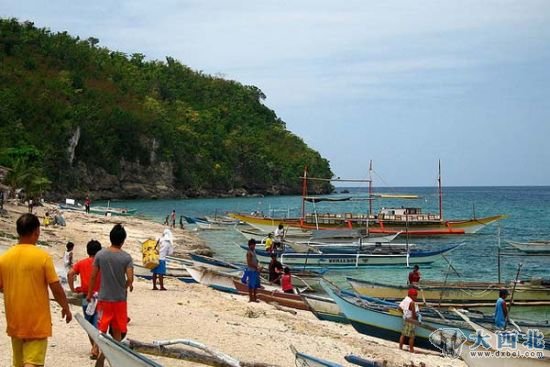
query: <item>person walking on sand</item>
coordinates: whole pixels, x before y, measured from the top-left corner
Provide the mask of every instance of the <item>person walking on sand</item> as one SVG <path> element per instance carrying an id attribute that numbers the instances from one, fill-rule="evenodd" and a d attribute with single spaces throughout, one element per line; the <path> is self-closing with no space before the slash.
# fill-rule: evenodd
<path id="1" fill-rule="evenodd" d="M 85 213 L 88 214 L 90 213 L 90 209 L 91 201 L 88 195 L 87 195 L 84 202 L 85 208 Z"/>
<path id="2" fill-rule="evenodd" d="M 170 216 L 170 224 L 171 228 L 175 228 L 176 220 L 176 212 L 174 208 Z"/>
<path id="3" fill-rule="evenodd" d="M 132 257 L 127 253 L 121 249 L 126 239 L 126 232 L 121 224 L 116 224 L 112 229 L 110 233 L 111 246 L 100 251 L 96 255 L 94 259 L 91 276 L 89 284 L 95 284 L 97 277 L 101 272 L 100 283 L 97 309 L 99 313 L 98 328 L 101 332 L 106 333 L 110 327 L 114 339 L 118 341 L 122 340 L 122 334 L 127 334 L 127 325 L 128 321 L 127 310 L 127 291 L 132 292 L 134 274 Z M 93 294 L 93 288 L 89 287 L 87 294 L 87 302 L 91 302 Z M 104 358 L 101 352 L 97 364 L 102 365 Z"/>
<path id="4" fill-rule="evenodd" d="M 64 267 L 67 275 L 73 265 L 74 260 L 73 259 L 73 252 L 74 246 L 75 246 L 73 242 L 69 241 L 66 245 L 66 251 L 64 252 L 63 259 Z"/>
<path id="5" fill-rule="evenodd" d="M 157 285 L 157 277 L 160 285 L 160 290 L 167 290 L 164 286 L 164 275 L 166 275 L 166 257 L 173 254 L 173 236 L 171 231 L 168 228 L 164 230 L 162 237 L 158 238 L 157 244 L 159 256 L 159 265 L 151 270 L 153 274 L 152 280 L 153 282 L 153 290 L 158 290 Z"/>
<path id="6" fill-rule="evenodd" d="M 495 307 L 495 324 L 496 328 L 503 330 L 506 326 L 506 321 L 508 313 L 507 305 L 505 300 L 508 295 L 508 290 L 504 289 L 499 289 L 499 297 L 496 302 Z"/>
<path id="7" fill-rule="evenodd" d="M 36 246 L 40 233 L 40 223 L 38 217 L 32 214 L 28 213 L 19 217 L 16 223 L 16 227 L 19 238 L 18 244 L 14 245 L 0 257 L 0 289 L 4 294 L 5 311 L 7 326 L 7 333 L 11 338 L 13 357 L 12 365 L 18 367 L 44 366 L 48 344 L 47 340 L 52 334 L 52 325 L 48 287 L 61 308 L 62 317 L 69 323 L 73 318 L 65 294 L 55 270 L 52 258 L 47 252 Z"/>
<path id="8" fill-rule="evenodd" d="M 408 295 L 401 302 L 399 306 L 403 313 L 403 326 L 401 334 L 399 341 L 399 348 L 402 349 L 405 341 L 405 338 L 409 338 L 409 352 L 414 353 L 414 349 L 415 329 L 416 325 L 419 321 L 419 308 L 416 302 L 418 291 L 414 288 L 410 288 L 408 291 Z"/>
<path id="9" fill-rule="evenodd" d="M 82 304 L 83 314 L 86 320 L 95 327 L 97 328 L 98 314 L 97 309 L 90 315 L 87 310 L 88 306 L 88 302 L 86 298 L 89 289 L 91 286 L 94 297 L 98 293 L 100 285 L 100 276 L 99 272 L 92 286 L 89 282 L 91 277 L 95 255 L 101 250 L 102 246 L 100 242 L 96 240 L 90 240 L 87 245 L 87 251 L 88 257 L 77 262 L 74 265 L 69 271 L 67 276 L 68 280 L 68 284 L 72 292 L 78 293 L 82 299 Z M 89 337 L 92 347 L 90 354 L 90 359 L 97 359 L 99 352 L 98 346 Z M 80 274 L 80 286 L 75 288 L 75 276 Z"/>
<path id="10" fill-rule="evenodd" d="M 245 270 L 245 274 L 246 282 L 248 286 L 249 296 L 249 302 L 259 302 L 257 299 L 257 289 L 261 287 L 260 280 L 260 273 L 261 267 L 257 258 L 255 250 L 256 244 L 255 238 L 248 241 L 248 250 L 246 255 L 247 269 Z"/>

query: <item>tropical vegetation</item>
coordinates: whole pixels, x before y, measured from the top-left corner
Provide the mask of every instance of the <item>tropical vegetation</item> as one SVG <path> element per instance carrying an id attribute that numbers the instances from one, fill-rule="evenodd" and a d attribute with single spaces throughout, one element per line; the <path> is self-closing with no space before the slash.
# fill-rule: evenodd
<path id="1" fill-rule="evenodd" d="M 59 194 L 76 190 L 91 192 L 97 189 L 93 181 L 83 179 L 83 172 L 101 172 L 118 177 L 124 176 L 127 167 L 167 167 L 175 192 L 181 195 L 216 194 L 242 189 L 247 193 L 299 193 L 301 185 L 300 177 L 306 165 L 311 176 L 332 177 L 329 162 L 305 144 L 303 140 L 286 129 L 286 123 L 262 102 L 266 97 L 259 88 L 195 71 L 169 56 L 165 61 L 147 61 L 144 54 L 136 53 L 130 55 L 100 47 L 97 37 L 83 40 L 63 32 L 58 33 L 13 19 L 0 19 L 0 165 L 10 168 L 4 184 L 37 194 L 43 191 Z M 330 184 L 321 182 L 312 191 L 327 192 L 333 188 Z"/>

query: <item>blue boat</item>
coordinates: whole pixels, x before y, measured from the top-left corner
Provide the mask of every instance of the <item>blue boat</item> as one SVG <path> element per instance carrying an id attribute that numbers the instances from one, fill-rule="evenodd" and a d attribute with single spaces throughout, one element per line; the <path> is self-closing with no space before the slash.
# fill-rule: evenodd
<path id="1" fill-rule="evenodd" d="M 346 355 L 344 358 L 349 362 L 353 364 L 365 367 L 382 367 L 386 365 L 382 362 L 381 362 L 374 360 L 367 359 L 351 354 L 350 355 Z"/>
<path id="2" fill-rule="evenodd" d="M 347 297 L 343 297 L 340 290 L 331 286 L 325 281 L 321 280 L 320 285 L 327 293 L 338 305 L 341 311 L 348 319 L 354 328 L 359 332 L 363 334 L 381 338 L 386 340 L 398 342 L 400 337 L 403 324 L 403 320 L 402 315 L 398 308 L 385 306 L 371 307 L 357 298 Z M 439 329 L 445 330 L 450 328 L 459 329 L 465 335 L 470 335 L 473 331 L 468 328 L 464 328 L 462 323 L 457 323 L 450 321 L 444 321 L 438 322 L 429 320 L 417 325 L 416 329 L 415 346 L 428 349 L 440 351 L 430 340 L 430 334 Z"/>
<path id="3" fill-rule="evenodd" d="M 334 362 L 329 361 L 316 357 L 304 353 L 298 352 L 291 344 L 291 349 L 295 356 L 296 362 L 296 366 L 305 367 L 343 367 L 342 365 Z"/>

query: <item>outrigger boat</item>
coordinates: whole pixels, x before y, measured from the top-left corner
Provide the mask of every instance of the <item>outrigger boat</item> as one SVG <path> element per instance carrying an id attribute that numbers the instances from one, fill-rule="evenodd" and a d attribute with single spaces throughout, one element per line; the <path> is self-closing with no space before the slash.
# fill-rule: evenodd
<path id="1" fill-rule="evenodd" d="M 419 298 L 429 303 L 449 305 L 454 304 L 467 305 L 480 307 L 487 306 L 494 306 L 495 299 L 498 298 L 499 289 L 504 288 L 513 288 L 513 284 L 483 282 L 458 282 L 454 283 L 446 282 L 437 282 L 421 281 L 419 284 Z M 407 294 L 408 286 L 404 285 L 400 286 L 375 282 L 348 277 L 347 280 L 358 294 L 373 297 L 389 300 L 400 300 Z M 550 283 L 546 284 L 544 281 L 538 282 L 527 282 L 516 283 L 513 304 L 518 305 L 541 306 L 550 305 Z"/>
<path id="2" fill-rule="evenodd" d="M 507 241 L 510 245 L 520 251 L 530 254 L 550 254 L 550 240 L 537 240 L 539 241 L 523 242 Z"/>
<path id="3" fill-rule="evenodd" d="M 367 229 L 369 233 L 390 234 L 402 232 L 403 235 L 420 236 L 458 235 L 475 233 L 487 225 L 495 222 L 506 217 L 501 215 L 478 218 L 445 220 L 443 216 L 443 206 L 440 163 L 439 167 L 438 185 L 439 203 L 439 213 L 423 213 L 421 209 L 416 207 L 382 208 L 376 215 L 373 211 L 372 202 L 375 198 L 406 199 L 419 199 L 417 195 L 374 194 L 372 188 L 372 161 L 371 161 L 368 180 L 341 180 L 307 177 L 307 172 L 303 172 L 302 213 L 301 217 L 289 218 L 280 218 L 231 213 L 230 216 L 263 231 L 267 231 L 281 224 L 290 228 L 306 230 L 315 229 L 321 230 L 332 229 L 345 229 L 360 228 Z M 320 197 L 308 196 L 307 181 L 338 181 L 369 182 L 368 196 L 364 198 L 340 197 Z M 369 201 L 369 213 L 353 213 L 349 212 L 337 214 L 323 213 L 305 213 L 305 203 L 355 201 L 359 200 Z"/>
<path id="4" fill-rule="evenodd" d="M 126 208 L 110 207 L 110 201 L 108 201 L 108 205 L 106 207 L 102 206 L 94 206 L 90 207 L 90 213 L 102 215 L 107 216 L 130 216 L 134 215 L 137 211 L 137 209 L 130 208 Z"/>
<path id="5" fill-rule="evenodd" d="M 340 309 L 337 303 L 330 297 L 304 293 L 300 295 L 310 307 L 313 313 L 318 319 L 342 323 L 349 323 L 349 321 Z M 435 305 L 425 303 L 420 299 L 417 301 L 420 306 L 423 317 L 440 318 L 442 317 L 451 320 L 459 320 L 461 318 L 447 308 L 440 308 Z M 513 319 L 513 325 L 518 332 L 524 333 L 529 329 L 537 329 L 545 335 L 550 335 L 550 320 L 529 321 L 531 320 Z M 387 301 L 373 297 L 364 296 L 360 296 L 356 293 L 340 290 L 340 294 L 344 297 L 355 299 L 360 298 L 362 303 L 398 308 L 399 301 L 393 302 Z M 476 310 L 463 310 L 470 318 L 480 325 L 489 329 L 494 328 L 494 315 L 491 313 L 490 315 Z"/>
<path id="6" fill-rule="evenodd" d="M 444 255 L 463 244 L 454 245 L 438 250 L 429 251 L 427 250 L 412 250 L 407 252 L 389 253 L 366 252 L 350 253 L 307 253 L 285 252 L 279 254 L 281 263 L 295 268 L 311 268 L 344 269 L 355 268 L 367 266 L 406 266 L 410 263 L 419 264 L 430 264 L 437 260 Z M 260 261 L 264 263 L 270 263 L 272 253 L 256 248 L 256 253 Z M 243 245 L 239 246 L 244 250 L 248 250 L 248 246 Z"/>
<path id="7" fill-rule="evenodd" d="M 323 280 L 320 285 L 338 305 L 355 329 L 360 333 L 382 338 L 388 340 L 398 341 L 403 324 L 402 312 L 396 304 L 374 304 L 366 302 L 360 298 L 344 296 L 339 289 Z M 416 329 L 415 346 L 435 350 L 452 340 L 445 340 L 447 336 L 440 332 L 447 330 L 452 330 L 456 339 L 462 339 L 460 344 L 467 341 L 467 337 L 475 333 L 479 326 L 474 327 L 473 323 L 465 322 L 461 320 L 432 317 L 423 315 L 421 323 L 415 321 Z M 546 363 L 548 363 L 548 350 L 540 350 L 545 357 Z M 487 333 L 495 334 L 484 328 Z"/>

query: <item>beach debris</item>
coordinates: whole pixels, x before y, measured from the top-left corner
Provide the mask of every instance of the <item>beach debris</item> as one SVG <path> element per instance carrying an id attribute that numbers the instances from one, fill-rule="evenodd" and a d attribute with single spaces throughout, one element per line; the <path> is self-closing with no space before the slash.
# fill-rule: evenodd
<path id="1" fill-rule="evenodd" d="M 258 318 L 264 315 L 265 315 L 265 311 L 261 311 L 248 307 L 245 311 L 245 317 L 252 318 Z"/>

